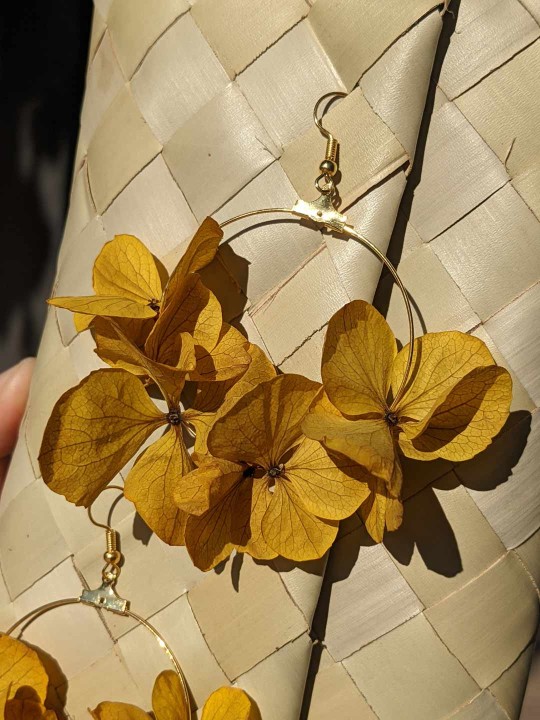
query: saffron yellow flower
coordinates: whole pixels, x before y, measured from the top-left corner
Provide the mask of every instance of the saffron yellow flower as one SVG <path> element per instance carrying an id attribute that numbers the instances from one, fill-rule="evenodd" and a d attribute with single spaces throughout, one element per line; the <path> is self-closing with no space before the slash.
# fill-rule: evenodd
<path id="1" fill-rule="evenodd" d="M 180 508 L 189 513 L 185 536 L 186 546 L 195 564 L 204 571 L 214 567 L 236 549 L 260 559 L 270 559 L 278 555 L 299 561 L 322 557 L 334 540 L 338 529 L 338 521 L 351 515 L 369 495 L 364 469 L 343 456 L 328 451 L 318 442 L 305 437 L 301 428 L 306 413 L 320 390 L 320 384 L 298 375 L 281 375 L 257 385 L 241 399 L 222 417 L 218 419 L 208 435 L 207 444 L 210 455 L 199 459 L 199 467 L 186 476 L 175 492 L 175 499 Z"/>
<path id="2" fill-rule="evenodd" d="M 415 340 L 412 369 L 401 398 L 396 396 L 404 378 L 409 346 L 398 352 L 396 340 L 385 319 L 370 304 L 355 300 L 339 310 L 330 320 L 323 350 L 322 376 L 325 393 L 312 407 L 302 426 L 306 436 L 321 442 L 330 450 L 341 453 L 355 461 L 370 473 L 371 494 L 361 508 L 368 532 L 377 541 L 382 541 L 384 529 L 395 530 L 402 522 L 401 494 L 403 478 L 398 450 L 408 457 L 420 460 L 443 458 L 452 461 L 468 460 L 486 448 L 503 426 L 509 414 L 512 386 L 511 377 L 505 369 L 497 366 L 485 344 L 475 337 L 459 332 L 429 333 Z"/>

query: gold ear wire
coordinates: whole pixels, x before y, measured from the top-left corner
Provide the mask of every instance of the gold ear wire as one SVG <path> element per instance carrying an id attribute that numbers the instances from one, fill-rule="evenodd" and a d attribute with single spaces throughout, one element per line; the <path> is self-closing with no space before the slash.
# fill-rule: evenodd
<path id="1" fill-rule="evenodd" d="M 307 220 L 316 224 L 319 228 L 328 230 L 358 241 L 371 251 L 389 271 L 399 289 L 403 299 L 407 316 L 409 340 L 409 349 L 401 383 L 394 395 L 390 410 L 394 408 L 407 390 L 413 361 L 415 335 L 412 308 L 408 294 L 394 266 L 381 250 L 346 221 L 347 217 L 337 210 L 337 194 L 334 177 L 338 170 L 339 141 L 324 127 L 318 113 L 322 102 L 329 98 L 347 97 L 347 93 L 339 91 L 327 93 L 320 97 L 314 106 L 313 117 L 316 126 L 327 141 L 326 154 L 319 167 L 322 173 L 315 181 L 315 185 L 321 196 L 315 200 L 309 202 L 299 198 L 292 208 L 281 207 L 265 208 L 248 211 L 222 221 L 219 225 L 222 229 L 238 221 L 264 214 L 291 214 L 302 220 Z"/>
<path id="2" fill-rule="evenodd" d="M 103 557 L 106 563 L 102 571 L 102 577 L 103 583 L 114 585 L 119 577 L 121 570 L 121 562 L 123 557 L 118 547 L 118 533 L 108 524 L 101 523 L 95 520 L 92 513 L 92 503 L 87 509 L 89 519 L 93 525 L 104 529 L 106 533 L 106 550 Z M 107 490 L 118 490 L 123 493 L 123 487 L 116 485 L 110 485 L 105 488 L 103 492 Z"/>
<path id="3" fill-rule="evenodd" d="M 108 531 L 114 532 L 107 522 L 107 524 L 100 523 L 94 519 L 92 512 L 92 506 L 95 501 L 90 504 L 91 505 L 87 508 L 87 512 L 90 520 L 94 526 L 102 528 Z M 122 486 L 116 485 L 107 485 L 102 492 L 109 490 L 119 490 L 123 495 L 124 489 Z"/>
<path id="4" fill-rule="evenodd" d="M 324 160 L 320 163 L 319 167 L 321 174 L 315 181 L 315 186 L 320 193 L 327 195 L 334 195 L 336 190 L 333 178 L 339 171 L 338 161 L 339 143 L 337 139 L 323 126 L 322 121 L 318 114 L 321 103 L 328 98 L 346 97 L 348 93 L 336 91 L 327 93 L 320 97 L 314 106 L 313 115 L 314 121 L 322 136 L 326 138 L 327 142 L 325 156 Z M 332 102 L 330 100 L 326 107 Z"/>

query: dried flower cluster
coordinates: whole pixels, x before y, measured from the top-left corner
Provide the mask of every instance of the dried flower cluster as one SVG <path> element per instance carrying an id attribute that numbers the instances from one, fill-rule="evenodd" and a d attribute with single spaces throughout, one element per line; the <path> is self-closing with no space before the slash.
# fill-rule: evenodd
<path id="1" fill-rule="evenodd" d="M 222 319 L 221 305 L 197 273 L 215 257 L 222 233 L 214 219 L 206 219 L 170 277 L 140 241 L 124 234 L 107 243 L 95 262 L 93 278 L 95 296 L 51 299 L 51 304 L 72 310 L 79 331 L 89 327 L 96 344 L 96 353 L 111 368 L 95 371 L 59 399 L 47 424 L 39 459 L 43 477 L 48 486 L 76 504 L 88 506 L 134 456 L 138 456 L 125 478 L 124 492 L 151 529 L 170 545 L 185 545 L 198 568 L 210 570 L 235 550 L 264 560 L 282 556 L 299 562 L 322 557 L 336 537 L 339 521 L 359 510 L 370 536 L 381 542 L 385 529 L 396 530 L 402 521 L 402 475 L 399 453 L 425 461 L 439 456 L 454 461 L 469 459 L 488 446 L 508 417 L 512 383 L 507 371 L 497 366 L 485 345 L 479 339 L 457 332 L 429 333 L 415 341 L 413 366 L 403 396 L 394 400 L 405 371 L 408 346 L 398 352 L 396 340 L 383 317 L 369 303 L 351 301 L 331 318 L 322 355 L 322 385 L 299 375 L 279 374 L 263 352 Z M 167 407 L 161 409 L 151 397 L 157 388 Z"/>
<path id="2" fill-rule="evenodd" d="M 5 635 L 0 635 L 0 716 L 7 720 L 58 720 L 55 711 L 47 708 L 45 704 L 49 683 L 49 677 L 37 653 L 24 643 Z M 89 712 L 94 720 L 188 720 L 191 715 L 179 676 L 174 671 L 163 671 L 157 676 L 152 693 L 152 715 L 129 703 L 105 701 Z M 259 711 L 253 700 L 240 688 L 222 687 L 211 694 L 202 710 L 201 720 L 262 720 Z"/>

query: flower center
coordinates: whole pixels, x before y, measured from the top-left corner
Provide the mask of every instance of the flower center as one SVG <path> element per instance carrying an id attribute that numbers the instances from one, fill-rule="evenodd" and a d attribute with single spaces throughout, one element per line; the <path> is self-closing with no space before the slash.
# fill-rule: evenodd
<path id="1" fill-rule="evenodd" d="M 275 466 L 271 467 L 268 471 L 268 475 L 272 478 L 275 479 L 281 475 L 284 469 L 284 465 L 282 464 L 277 465 L 279 466 Z"/>
<path id="2" fill-rule="evenodd" d="M 397 414 L 389 410 L 388 409 L 385 413 L 384 418 L 388 425 L 392 426 L 396 426 L 399 422 L 399 418 L 398 418 Z"/>
<path id="3" fill-rule="evenodd" d="M 169 424 L 175 426 L 179 425 L 181 422 L 181 414 L 179 410 L 170 410 L 166 415 L 166 419 Z"/>
<path id="4" fill-rule="evenodd" d="M 153 310 L 157 312 L 160 308 L 159 302 L 157 299 L 153 298 L 152 298 L 148 304 L 149 307 Z"/>

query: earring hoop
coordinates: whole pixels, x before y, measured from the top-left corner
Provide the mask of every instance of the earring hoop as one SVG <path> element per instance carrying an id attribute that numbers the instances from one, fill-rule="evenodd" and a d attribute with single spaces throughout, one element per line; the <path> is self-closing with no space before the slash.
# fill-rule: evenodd
<path id="1" fill-rule="evenodd" d="M 80 596 L 56 600 L 33 609 L 15 622 L 4 634 L 11 637 L 19 628 L 27 626 L 43 615 L 53 610 L 72 605 L 84 605 L 93 607 L 97 610 L 102 610 L 133 619 L 138 625 L 143 627 L 152 635 L 171 663 L 180 681 L 189 715 L 188 720 L 192 719 L 190 697 L 186 680 L 179 661 L 171 647 L 156 628 L 142 617 L 130 609 L 130 601 L 119 596 L 116 590 L 116 584 L 121 571 L 122 554 L 118 548 L 118 533 L 110 525 L 97 522 L 92 513 L 92 504 L 87 509 L 90 521 L 97 527 L 105 529 L 106 533 L 106 550 L 103 556 L 106 563 L 102 571 L 102 584 L 94 590 L 82 589 Z M 116 485 L 109 485 L 104 490 L 118 490 L 123 492 L 123 487 Z"/>
<path id="2" fill-rule="evenodd" d="M 219 226 L 223 229 L 241 220 L 265 214 L 283 214 L 292 215 L 300 220 L 314 223 L 319 229 L 333 232 L 358 242 L 370 250 L 389 271 L 400 291 L 405 305 L 408 323 L 409 348 L 402 381 L 392 400 L 390 411 L 394 409 L 405 394 L 413 363 L 415 334 L 412 307 L 407 291 L 395 267 L 386 256 L 373 243 L 347 222 L 347 217 L 338 211 L 339 199 L 334 178 L 339 170 L 338 160 L 339 142 L 323 125 L 317 113 L 323 100 L 332 97 L 347 97 L 347 92 L 330 92 L 320 97 L 314 107 L 313 115 L 314 121 L 321 134 L 327 141 L 325 157 L 319 167 L 321 173 L 314 182 L 315 186 L 321 194 L 315 201 L 306 201 L 299 198 L 291 208 L 283 207 L 263 208 L 242 213 L 221 222 Z"/>

